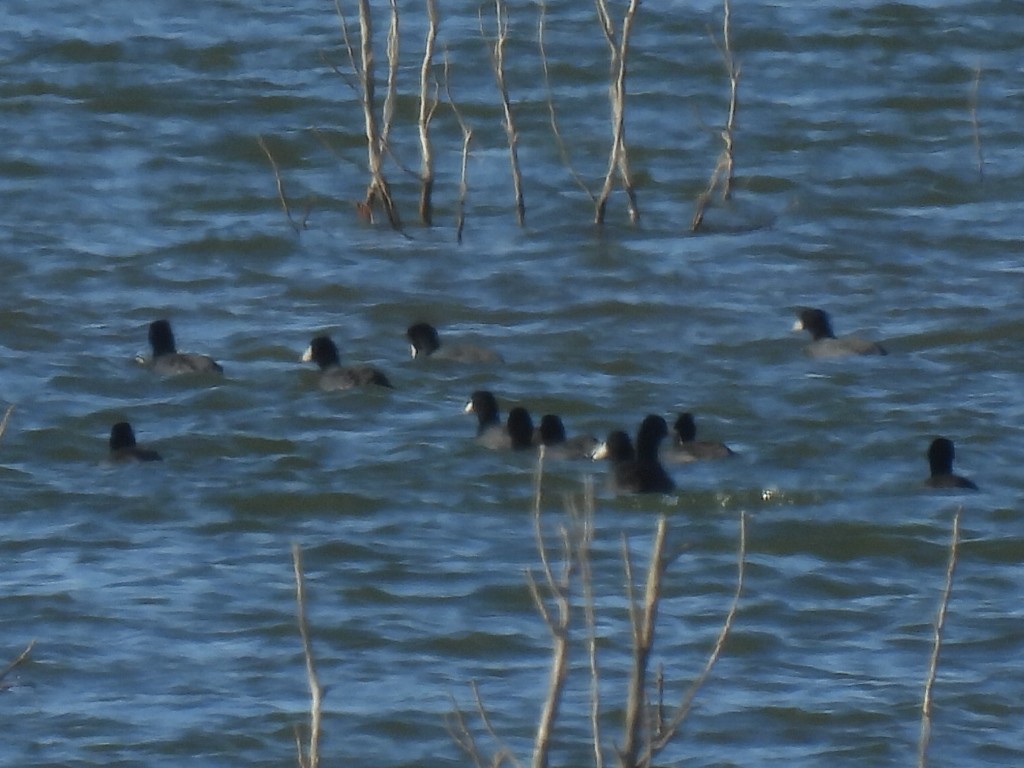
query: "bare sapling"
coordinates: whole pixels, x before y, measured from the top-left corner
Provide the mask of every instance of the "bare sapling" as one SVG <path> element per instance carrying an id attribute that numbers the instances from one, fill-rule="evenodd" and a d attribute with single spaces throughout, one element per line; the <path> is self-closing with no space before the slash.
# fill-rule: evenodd
<path id="1" fill-rule="evenodd" d="M 595 203 L 595 223 L 601 226 L 604 222 L 607 203 L 617 176 L 627 197 L 630 220 L 635 224 L 639 222 L 640 214 L 631 174 L 625 137 L 625 118 L 627 61 L 631 34 L 640 0 L 630 0 L 623 19 L 621 30 L 617 37 L 606 0 L 597 0 L 597 13 L 609 48 L 610 58 L 610 76 L 609 95 L 611 114 L 612 140 L 607 169 L 602 187 Z"/>
<path id="2" fill-rule="evenodd" d="M 496 33 L 490 48 L 490 56 L 503 111 L 503 123 L 509 148 L 509 152 L 517 221 L 521 227 L 525 224 L 525 206 L 523 194 L 522 175 L 518 155 L 518 136 L 505 75 L 505 48 L 508 37 L 508 12 L 505 0 L 495 0 Z M 485 37 L 481 10 L 480 23 L 481 35 Z"/>
<path id="3" fill-rule="evenodd" d="M 958 508 L 953 519 L 951 536 L 944 588 L 935 624 L 932 649 L 921 707 L 921 724 L 918 751 L 917 768 L 925 768 L 931 732 L 931 718 L 933 699 L 933 689 L 936 678 L 942 642 L 942 633 L 945 623 L 953 582 L 954 575 L 958 560 L 958 549 L 960 537 L 960 521 L 962 508 Z"/>
<path id="4" fill-rule="evenodd" d="M 296 727 L 296 742 L 299 768 L 319 768 L 319 744 L 321 732 L 321 724 L 322 702 L 324 690 L 320 684 L 317 676 L 306 612 L 306 600 L 301 548 L 297 544 L 293 544 L 292 549 L 293 568 L 296 586 L 297 621 L 302 643 L 310 695 L 310 714 L 308 746 L 303 747 L 298 727 Z"/>
<path id="5" fill-rule="evenodd" d="M 729 0 L 723 0 L 723 41 L 720 48 L 730 84 L 730 99 L 727 120 L 721 135 L 723 146 L 706 188 L 698 197 L 695 213 L 691 221 L 691 232 L 697 232 L 703 223 L 705 211 L 716 190 L 720 192 L 720 198 L 724 203 L 731 198 L 734 175 L 734 139 L 738 106 L 738 86 L 741 71 L 733 53 L 731 41 L 731 8 Z"/>
<path id="6" fill-rule="evenodd" d="M 432 195 L 434 183 L 434 174 L 432 150 L 429 131 L 431 122 L 438 105 L 437 84 L 432 75 L 433 61 L 439 24 L 436 0 L 426 0 L 428 26 L 420 72 L 420 87 L 418 127 L 421 155 L 421 170 L 420 175 L 421 189 L 419 207 L 420 220 L 426 226 L 432 226 Z"/>

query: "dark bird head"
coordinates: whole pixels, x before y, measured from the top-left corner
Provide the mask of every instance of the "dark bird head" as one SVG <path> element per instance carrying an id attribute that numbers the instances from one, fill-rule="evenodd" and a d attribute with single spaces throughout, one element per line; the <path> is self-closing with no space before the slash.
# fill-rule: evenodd
<path id="1" fill-rule="evenodd" d="M 164 319 L 160 319 L 152 322 L 149 326 L 148 335 L 149 344 L 151 345 L 153 357 L 155 357 L 167 354 L 172 354 L 176 352 L 176 345 L 174 335 L 168 320 Z"/>

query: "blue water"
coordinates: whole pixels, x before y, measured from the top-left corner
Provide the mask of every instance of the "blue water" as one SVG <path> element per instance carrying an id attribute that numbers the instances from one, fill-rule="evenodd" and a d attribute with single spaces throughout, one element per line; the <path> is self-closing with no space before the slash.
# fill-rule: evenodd
<path id="1" fill-rule="evenodd" d="M 625 132 L 642 219 L 633 227 L 618 189 L 601 229 L 553 140 L 533 4 L 512 6 L 506 57 L 524 179 L 525 227 L 516 225 L 504 128 L 476 6 L 443 6 L 436 75 L 448 50 L 451 94 L 472 130 L 463 243 L 455 240 L 462 136 L 443 87 L 432 131 L 438 173 L 433 228 L 418 225 L 417 82 L 425 26 L 421 3 L 401 3 L 401 70 L 387 172 L 404 231 L 358 217 L 368 180 L 362 112 L 332 3 L 79 3 L 9 1 L 0 10 L 0 371 L 0 407 L 15 406 L 0 444 L 2 664 L 36 639 L 30 659 L 3 679 L 3 765 L 281 765 L 295 760 L 294 727 L 307 723 L 309 700 L 295 610 L 290 544 L 303 546 L 314 651 L 325 694 L 322 751 L 325 764 L 406 766 L 468 764 L 444 728 L 454 703 L 472 715 L 475 680 L 497 735 L 525 763 L 547 681 L 551 638 L 531 601 L 524 572 L 539 565 L 531 516 L 536 456 L 481 451 L 462 407 L 474 389 L 493 389 L 502 407 L 561 413 L 571 433 L 634 429 L 646 413 L 695 412 L 702 437 L 724 440 L 740 455 L 729 462 L 669 466 L 679 488 L 671 497 L 620 497 L 607 490 L 604 465 L 547 462 L 541 516 L 554 559 L 566 507 L 592 478 L 596 491 L 593 563 L 606 762 L 620 743 L 631 643 L 621 551 L 626 536 L 639 590 L 657 517 L 666 515 L 674 560 L 665 575 L 652 669 L 664 665 L 666 701 L 676 701 L 704 665 L 735 591 L 740 513 L 748 514 L 744 592 L 721 658 L 658 765 L 907 765 L 916 758 L 923 690 L 956 509 L 964 525 L 935 689 L 929 765 L 1017 765 L 1022 761 L 1021 558 L 1022 287 L 1021 20 L 1016 2 L 735 4 L 731 44 L 741 68 L 733 198 L 708 209 L 703 231 L 692 235 L 689 222 L 719 155 L 730 90 L 719 50 L 720 4 L 643 4 L 631 43 Z M 548 7 L 545 38 L 556 116 L 574 171 L 596 192 L 608 162 L 607 48 L 590 4 L 559 2 Z M 553 765 L 593 765 L 582 593 L 574 584 L 571 669 L 553 744 Z M 319 332 L 333 335 L 346 361 L 374 363 L 390 375 L 395 391 L 326 393 L 298 356 Z M 226 369 L 225 379 L 161 379 L 134 362 L 156 317 L 171 319 L 181 348 L 213 355 Z M 808 339 L 788 332 L 800 304 L 829 309 L 837 330 L 883 341 L 888 357 L 822 362 L 802 353 Z M 409 359 L 403 330 L 423 318 L 447 339 L 490 344 L 508 362 L 483 368 Z M 977 495 L 925 491 L 927 443 L 941 433 L 957 442 L 957 469 L 982 487 Z M 156 465 L 107 466 L 109 426 L 125 418 L 165 460 Z M 283 213 L 261 135 L 276 160 L 293 213 L 309 225 L 296 234 Z M 384 95 L 386 14 L 376 8 L 378 96 Z M 499 748 L 474 721 L 483 753 Z"/>

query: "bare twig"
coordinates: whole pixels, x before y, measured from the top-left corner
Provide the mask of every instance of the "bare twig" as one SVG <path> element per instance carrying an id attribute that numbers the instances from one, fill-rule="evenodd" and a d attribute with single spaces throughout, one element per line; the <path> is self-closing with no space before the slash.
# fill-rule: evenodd
<path id="1" fill-rule="evenodd" d="M 292 214 L 291 209 L 284 187 L 283 181 L 278 164 L 272 154 L 263 136 L 261 134 L 258 138 L 258 143 L 270 163 L 275 180 L 278 198 L 284 212 L 290 225 L 297 234 L 300 234 L 302 230 L 306 228 L 309 214 L 311 206 L 307 207 L 307 211 L 300 221 L 296 221 Z"/>
<path id="2" fill-rule="evenodd" d="M 450 73 L 448 52 L 445 47 L 444 58 L 444 86 L 448 102 L 463 135 L 463 143 L 461 157 L 460 188 L 456 217 L 456 241 L 461 244 L 465 222 L 465 203 L 468 192 L 468 160 L 469 148 L 472 138 L 472 132 L 453 98 L 450 87 Z"/>
<path id="3" fill-rule="evenodd" d="M 382 164 L 382 155 L 386 142 L 382 140 L 375 113 L 375 83 L 374 60 L 372 43 L 373 29 L 369 0 L 358 0 L 360 31 L 361 29 L 360 62 L 356 68 L 360 79 L 370 178 L 364 203 L 365 208 L 371 215 L 375 204 L 381 203 L 392 229 L 401 231 L 401 224 L 391 194 L 389 185 L 383 173 Z"/>
<path id="4" fill-rule="evenodd" d="M 0 672 L 0 689 L 8 687 L 4 680 L 10 673 L 27 659 L 37 641 L 33 639 L 19 655 Z M 8 415 L 11 409 L 12 408 L 8 408 Z"/>
<path id="5" fill-rule="evenodd" d="M 560 576 L 556 578 L 548 558 L 541 525 L 541 508 L 544 449 L 541 445 L 537 466 L 533 516 L 536 541 L 549 598 L 553 601 L 557 610 L 557 617 L 552 614 L 532 573 L 527 571 L 528 584 L 536 606 L 551 634 L 553 646 L 548 691 L 537 727 L 531 764 L 532 768 L 547 768 L 549 758 L 551 735 L 556 721 L 568 670 L 568 632 L 570 620 L 570 604 L 569 593 L 573 561 L 571 552 L 572 544 L 569 533 L 563 525 L 561 532 L 563 559 Z"/>
<path id="6" fill-rule="evenodd" d="M 432 225 L 432 194 L 434 182 L 432 153 L 429 132 L 430 124 L 438 104 L 437 85 L 435 80 L 433 100 L 430 97 L 431 73 L 438 29 L 438 18 L 436 0 L 426 0 L 428 27 L 420 73 L 420 97 L 418 125 L 421 150 L 421 190 L 419 210 L 421 222 L 428 227 Z"/>
<path id="7" fill-rule="evenodd" d="M 518 136 L 505 77 L 504 52 L 508 36 L 508 12 L 505 0 L 495 0 L 496 34 L 490 51 L 493 70 L 502 104 L 504 126 L 508 143 L 517 219 L 518 225 L 523 226 L 525 221 L 525 207 L 522 184 L 522 175 L 518 157 Z M 484 36 L 482 15 L 480 16 L 481 34 Z"/>
<path id="8" fill-rule="evenodd" d="M 382 109 L 382 116 L 380 138 L 382 152 L 387 150 L 390 134 L 393 123 L 397 93 L 397 80 L 399 60 L 399 16 L 396 0 L 389 0 L 391 13 L 386 52 L 388 65 L 385 97 Z"/>
<path id="9" fill-rule="evenodd" d="M 595 203 L 595 223 L 599 225 L 604 223 L 607 202 L 617 175 L 627 196 L 630 219 L 634 224 L 639 221 L 640 215 L 628 160 L 628 153 L 625 141 L 625 112 L 627 64 L 630 37 L 640 0 L 630 0 L 624 17 L 620 36 L 617 41 L 606 0 L 596 0 L 598 17 L 610 49 L 610 78 L 609 97 L 611 110 L 612 140 L 607 169 L 602 187 Z"/>
<path id="10" fill-rule="evenodd" d="M 726 124 L 721 134 L 724 146 L 719 156 L 706 188 L 698 197 L 695 212 L 691 222 L 691 232 L 697 232 L 702 225 L 706 208 L 715 190 L 721 185 L 721 199 L 726 202 L 731 197 L 734 174 L 734 138 L 738 105 L 738 86 L 741 69 L 735 60 L 731 44 L 731 6 L 729 0 L 723 0 L 723 40 L 720 49 L 730 82 L 730 102 Z"/>
<path id="11" fill-rule="evenodd" d="M 8 406 L 0 422 L 0 438 L 2 438 L 7 429 L 10 418 L 15 406 L 13 404 Z"/>
<path id="12" fill-rule="evenodd" d="M 620 750 L 620 764 L 625 768 L 636 768 L 642 750 L 648 662 L 653 644 L 662 577 L 665 567 L 664 547 L 668 528 L 666 519 L 663 515 L 659 518 L 652 547 L 645 588 L 643 610 L 638 622 L 634 622 L 633 663 L 627 697 L 623 745 Z"/>
<path id="13" fill-rule="evenodd" d="M 593 480 L 589 476 L 585 482 L 581 509 L 577 509 L 574 503 L 570 501 L 570 513 L 577 521 L 580 533 L 577 544 L 576 557 L 583 594 L 583 609 L 586 628 L 588 657 L 590 676 L 590 716 L 595 768 L 603 768 L 604 764 L 600 724 L 600 683 L 597 659 L 597 643 L 591 560 L 591 547 L 593 542 L 595 505 Z"/>
<path id="14" fill-rule="evenodd" d="M 657 729 L 645 756 L 645 764 L 650 764 L 654 756 L 667 745 L 689 713 L 696 695 L 708 678 L 720 655 L 726 639 L 730 631 L 736 616 L 744 582 L 746 550 L 746 513 L 741 513 L 740 520 L 739 543 L 737 557 L 737 582 L 732 602 L 721 629 L 703 669 L 684 695 L 671 720 Z"/>
<path id="15" fill-rule="evenodd" d="M 958 560 L 958 549 L 960 534 L 960 522 L 962 507 L 959 507 L 954 515 L 944 589 L 935 625 L 933 645 L 921 708 L 921 728 L 918 751 L 918 768 L 924 768 L 927 763 L 927 753 L 930 739 L 932 703 L 932 691 L 936 677 L 942 641 L 942 634 L 952 589 L 954 573 Z"/>
<path id="16" fill-rule="evenodd" d="M 300 744 L 299 751 L 299 763 L 304 768 L 319 768 L 319 746 L 323 690 L 317 678 L 306 611 L 305 585 L 304 580 L 301 547 L 297 544 L 293 544 L 292 549 L 293 566 L 296 586 L 297 619 L 302 642 L 311 700 L 310 713 L 310 728 L 308 748 L 304 755 Z"/>
<path id="17" fill-rule="evenodd" d="M 540 14 L 538 26 L 538 44 L 542 68 L 551 128 L 558 150 L 560 158 L 575 182 L 588 196 L 592 202 L 596 202 L 595 196 L 586 183 L 573 166 L 569 152 L 558 125 L 550 79 L 548 62 L 545 45 L 545 36 L 547 4 L 542 0 L 540 4 Z"/>
<path id="18" fill-rule="evenodd" d="M 977 111 L 978 103 L 978 96 L 980 88 L 981 68 L 980 64 L 976 64 L 974 72 L 974 78 L 969 101 L 969 105 L 973 134 L 977 168 L 979 181 L 984 181 L 984 162 L 979 123 Z"/>

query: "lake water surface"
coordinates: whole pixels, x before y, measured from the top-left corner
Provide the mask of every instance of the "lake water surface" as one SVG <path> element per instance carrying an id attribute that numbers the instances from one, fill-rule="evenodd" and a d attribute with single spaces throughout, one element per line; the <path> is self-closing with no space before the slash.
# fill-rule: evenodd
<path id="1" fill-rule="evenodd" d="M 524 571 L 538 564 L 531 514 L 536 456 L 482 451 L 462 407 L 473 389 L 493 389 L 502 406 L 561 413 L 571 433 L 634 429 L 646 413 L 695 412 L 703 436 L 727 441 L 740 455 L 726 462 L 670 466 L 679 490 L 669 497 L 616 496 L 606 489 L 604 465 L 547 462 L 542 517 L 551 536 L 590 476 L 596 485 L 594 568 L 607 763 L 620 743 L 630 645 L 621 549 L 626 536 L 640 582 L 658 515 L 667 516 L 675 559 L 666 573 L 654 662 L 665 666 L 666 699 L 674 700 L 702 668 L 733 597 L 741 512 L 747 515 L 746 582 L 732 632 L 684 727 L 657 763 L 709 766 L 911 765 L 916 755 L 922 697 L 955 511 L 962 507 L 962 539 L 935 688 L 930 765 L 1019 765 L 1024 761 L 1024 608 L 1021 604 L 1024 324 L 1022 108 L 1024 17 L 1017 2 L 734 3 L 731 44 L 741 67 L 733 202 L 710 208 L 703 231 L 690 234 L 691 215 L 718 157 L 730 90 L 719 50 L 723 9 L 715 2 L 642 4 L 631 43 L 625 130 L 642 219 L 635 227 L 617 190 L 602 229 L 552 137 L 533 3 L 511 3 L 506 63 L 524 180 L 525 226 L 517 226 L 500 105 L 480 24 L 493 33 L 493 7 L 441 2 L 440 45 L 448 51 L 450 93 L 472 130 L 463 243 L 455 239 L 462 132 L 445 103 L 432 124 L 438 176 L 434 227 L 417 224 L 417 82 L 425 25 L 423 4 L 402 1 L 398 96 L 386 170 L 405 226 L 401 234 L 357 215 L 368 181 L 361 109 L 332 2 L 5 2 L 0 12 L 0 406 L 15 405 L 0 447 L 0 665 L 37 639 L 30 660 L 5 678 L 0 764 L 19 766 L 294 765 L 294 727 L 307 721 L 309 700 L 295 610 L 290 544 L 303 546 L 314 650 L 325 686 L 323 760 L 345 766 L 468 765 L 443 725 L 453 703 L 472 711 L 475 680 L 498 735 L 526 761 L 546 684 L 551 638 L 531 602 Z M 591 3 L 551 1 L 545 31 L 552 98 L 573 169 L 596 191 L 609 157 L 608 51 Z M 583 615 L 576 613 L 571 674 L 553 744 L 555 765 L 592 765 Z M 210 353 L 226 367 L 224 380 L 161 379 L 134 362 L 156 317 L 171 319 L 181 348 Z M 395 391 L 323 392 L 298 355 L 319 332 L 332 334 L 346 359 L 387 370 Z M 790 329 L 798 305 L 828 308 L 838 330 L 884 341 L 888 357 L 815 361 Z M 444 337 L 490 344 L 507 358 L 502 367 L 409 360 L 403 330 L 419 318 L 436 323 Z M 958 468 L 981 486 L 974 495 L 925 491 L 925 448 L 936 434 L 956 441 Z M 165 459 L 158 465 L 106 466 L 109 426 L 125 418 Z M 299 235 L 284 216 L 260 135 L 274 156 L 296 217 L 310 213 Z M 379 93 L 384 92 L 386 13 L 375 3 Z"/>

